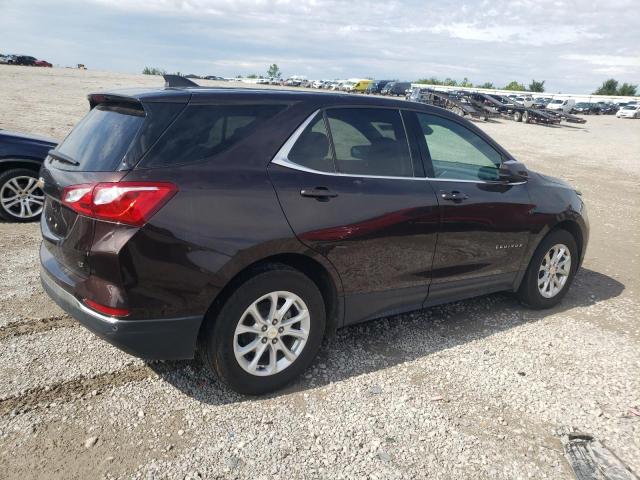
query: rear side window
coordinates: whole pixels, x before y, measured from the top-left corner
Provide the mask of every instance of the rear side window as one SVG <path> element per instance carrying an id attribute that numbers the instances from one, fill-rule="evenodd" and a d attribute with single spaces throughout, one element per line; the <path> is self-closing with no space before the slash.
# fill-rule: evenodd
<path id="1" fill-rule="evenodd" d="M 145 120 L 145 113 L 141 106 L 130 106 L 126 104 L 101 104 L 92 109 L 77 125 L 57 149 L 61 153 L 80 163 L 77 167 L 60 164 L 60 168 L 70 168 L 85 171 L 116 171 Z"/>
<path id="2" fill-rule="evenodd" d="M 341 173 L 360 175 L 406 177 L 414 177 L 412 162 L 403 122 L 399 110 L 379 108 L 337 108 L 327 110 L 326 114 L 334 146 L 337 170 Z"/>
<path id="3" fill-rule="evenodd" d="M 196 162 L 213 156 L 225 151 L 241 140 L 245 138 L 261 125 L 286 108 L 286 105 L 192 105 L 187 107 L 178 118 L 167 130 L 148 154 L 144 162 L 144 167 L 158 167 Z"/>

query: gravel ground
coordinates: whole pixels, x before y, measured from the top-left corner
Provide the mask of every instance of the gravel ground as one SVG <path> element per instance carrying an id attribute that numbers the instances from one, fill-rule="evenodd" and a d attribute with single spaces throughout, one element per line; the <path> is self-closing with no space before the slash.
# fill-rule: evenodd
<path id="1" fill-rule="evenodd" d="M 123 353 L 89 334 L 50 302 L 39 286 L 37 252 L 39 233 L 37 225 L 0 224 L 0 469 L 3 478 L 260 478 L 304 479 L 377 478 L 381 479 L 428 478 L 572 478 L 557 432 L 567 426 L 594 434 L 634 471 L 640 474 L 640 419 L 631 409 L 640 407 L 640 310 L 639 281 L 640 121 L 591 116 L 585 125 L 553 127 L 519 124 L 506 120 L 478 123 L 529 167 L 570 181 L 585 194 L 593 231 L 584 266 L 561 306 L 546 312 L 525 310 L 509 294 L 498 294 L 380 320 L 339 331 L 304 377 L 286 390 L 270 396 L 249 399 L 226 390 L 195 362 L 144 363 Z M 159 78 L 87 71 L 0 67 L 0 126 L 62 138 L 86 110 L 85 94 L 96 89 L 129 85 L 158 85 Z"/>

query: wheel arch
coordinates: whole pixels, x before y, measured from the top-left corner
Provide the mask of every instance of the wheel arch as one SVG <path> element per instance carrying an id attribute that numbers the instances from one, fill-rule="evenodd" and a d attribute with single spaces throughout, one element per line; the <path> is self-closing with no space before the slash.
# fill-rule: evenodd
<path id="1" fill-rule="evenodd" d="M 326 335 L 330 336 L 334 334 L 337 328 L 342 325 L 344 318 L 344 302 L 341 285 L 338 278 L 330 272 L 328 267 L 319 261 L 307 255 L 300 253 L 278 253 L 258 260 L 246 266 L 236 273 L 224 286 L 213 300 L 204 317 L 199 334 L 200 340 L 207 326 L 216 321 L 218 313 L 231 294 L 253 275 L 257 274 L 269 266 L 276 264 L 281 264 L 300 271 L 312 280 L 320 291 L 325 305 L 326 315 Z"/>
<path id="2" fill-rule="evenodd" d="M 17 157 L 8 157 L 6 158 L 0 158 L 0 173 L 11 169 L 20 168 L 25 168 L 33 171 L 37 173 L 40 169 L 42 165 L 42 160 L 31 158 L 23 157 L 25 158 Z"/>
<path id="3" fill-rule="evenodd" d="M 575 220 L 565 219 L 544 230 L 537 238 L 535 242 L 528 250 L 528 254 L 522 267 L 518 274 L 514 283 L 513 291 L 518 291 L 526 273 L 535 252 L 547 236 L 553 232 L 559 230 L 564 230 L 571 234 L 575 240 L 578 250 L 579 263 L 578 268 L 581 266 L 584 255 L 585 244 L 586 240 L 585 235 L 579 223 Z"/>

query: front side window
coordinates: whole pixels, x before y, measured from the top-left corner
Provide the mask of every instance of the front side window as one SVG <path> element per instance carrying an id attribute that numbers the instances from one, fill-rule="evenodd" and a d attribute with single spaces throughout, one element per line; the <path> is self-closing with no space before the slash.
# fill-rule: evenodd
<path id="1" fill-rule="evenodd" d="M 456 122 L 438 116 L 418 113 L 417 117 L 426 142 L 433 167 L 435 178 L 478 181 L 494 181 L 499 179 L 498 172 L 502 159 L 500 154 L 478 135 Z"/>
<path id="2" fill-rule="evenodd" d="M 335 153 L 335 163 L 338 172 L 346 174 L 376 176 L 413 177 L 413 167 L 403 122 L 399 110 L 379 108 L 333 108 L 326 111 L 327 118 Z"/>

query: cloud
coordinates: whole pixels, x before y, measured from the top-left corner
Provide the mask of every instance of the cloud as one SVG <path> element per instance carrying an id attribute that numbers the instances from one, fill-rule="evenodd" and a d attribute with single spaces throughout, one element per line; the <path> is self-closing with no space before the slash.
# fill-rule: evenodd
<path id="1" fill-rule="evenodd" d="M 366 76 L 412 80 L 431 76 L 460 78 L 467 77 L 477 84 L 488 80 L 499 86 L 515 80 L 526 84 L 533 78 L 545 81 L 550 90 L 592 91 L 608 75 L 624 75 L 620 80 L 638 83 L 640 68 L 634 48 L 640 43 L 640 35 L 636 18 L 628 13 L 636 3 L 632 0 L 610 0 L 604 9 L 590 1 L 536 0 L 464 0 L 455 6 L 447 2 L 415 0 L 388 0 L 367 4 L 334 0 L 8 0 L 0 0 L 3 4 L 0 20 L 4 49 L 8 52 L 26 52 L 63 64 L 87 63 L 90 67 L 140 72 L 145 65 L 157 66 L 171 71 L 232 76 L 237 74 L 264 73 L 269 64 L 276 62 L 286 75 L 303 74 L 311 78 L 326 78 Z"/>

